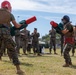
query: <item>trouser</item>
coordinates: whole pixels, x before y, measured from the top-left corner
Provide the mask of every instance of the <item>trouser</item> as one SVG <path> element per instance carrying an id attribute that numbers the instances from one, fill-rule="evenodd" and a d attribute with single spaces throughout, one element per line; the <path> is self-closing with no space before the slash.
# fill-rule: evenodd
<path id="1" fill-rule="evenodd" d="M 3 54 L 6 55 L 6 49 L 4 43 L 4 41 L 2 41 L 1 48 L 0 47 L 1 56 L 0 57 L 4 56 L 3 55 Z"/>
<path id="2" fill-rule="evenodd" d="M 38 43 L 34 43 L 33 41 L 33 51 L 35 55 L 37 53 L 40 54 L 39 45 Z"/>
<path id="3" fill-rule="evenodd" d="M 72 50 L 72 54 L 76 53 L 75 52 L 75 50 L 76 42 L 73 46 Z"/>
<path id="4" fill-rule="evenodd" d="M 31 53 L 31 44 L 28 44 L 27 48 L 27 52 Z"/>
<path id="5" fill-rule="evenodd" d="M 20 36 L 15 36 L 16 46 L 16 50 L 18 54 L 20 54 L 20 50 L 19 52 L 20 48 Z"/>
<path id="6" fill-rule="evenodd" d="M 75 52 L 75 48 L 73 46 L 72 53 L 73 55 Z"/>
<path id="7" fill-rule="evenodd" d="M 26 54 L 27 49 L 28 45 L 28 41 L 22 41 L 22 43 L 23 53 Z"/>
<path id="8" fill-rule="evenodd" d="M 42 53 L 42 49 L 43 47 L 44 46 L 40 45 L 39 46 L 40 53 Z"/>
<path id="9" fill-rule="evenodd" d="M 19 65 L 20 63 L 18 59 L 17 53 L 15 49 L 15 45 L 14 41 L 13 41 L 11 36 L 10 35 L 10 31 L 5 28 L 0 28 L 1 32 L 0 33 L 0 56 L 1 56 L 3 51 L 2 50 L 1 48 L 3 43 L 6 49 L 7 47 L 7 51 L 8 49 L 11 56 L 11 60 L 12 59 L 14 65 Z"/>
<path id="10" fill-rule="evenodd" d="M 55 38 L 51 38 L 50 43 L 50 50 L 49 48 L 50 54 L 52 49 L 53 48 L 55 54 L 56 52 L 56 39 Z"/>
<path id="11" fill-rule="evenodd" d="M 4 49 L 4 52 L 3 52 L 5 56 L 7 53 L 7 51 L 5 47 Z"/>
<path id="12" fill-rule="evenodd" d="M 2 57 L 4 53 L 5 56 L 7 53 L 10 59 L 12 58 L 11 55 L 10 51 L 7 49 L 4 43 L 4 41 L 2 41 L 2 44 L 0 50 L 0 54 L 1 52 L 0 57 Z"/>
<path id="13" fill-rule="evenodd" d="M 72 45 L 68 43 L 64 46 L 66 46 L 64 50 L 64 57 L 65 61 L 67 64 L 71 63 L 70 53 L 69 55 L 69 53 L 72 47 Z"/>

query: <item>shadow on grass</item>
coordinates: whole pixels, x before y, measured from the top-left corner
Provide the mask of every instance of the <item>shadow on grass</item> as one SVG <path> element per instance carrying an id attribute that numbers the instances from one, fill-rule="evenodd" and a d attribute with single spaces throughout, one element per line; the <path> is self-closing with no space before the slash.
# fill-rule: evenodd
<path id="1" fill-rule="evenodd" d="M 12 63 L 12 61 L 8 60 L 1 60 L 4 62 L 8 63 Z"/>
<path id="2" fill-rule="evenodd" d="M 33 64 L 25 63 L 21 62 L 21 65 L 31 67 L 33 66 Z"/>
<path id="3" fill-rule="evenodd" d="M 42 58 L 49 57 L 53 57 L 51 56 L 28 56 L 26 57 L 33 58 Z"/>
<path id="4" fill-rule="evenodd" d="M 41 56 L 37 56 L 31 55 L 23 56 L 22 54 L 21 59 L 22 57 L 33 58 L 44 58 L 49 57 L 60 56 L 60 55 L 51 54 L 45 55 L 47 54 L 42 54 Z M 20 58 L 20 57 L 19 56 L 19 58 Z"/>
<path id="5" fill-rule="evenodd" d="M 31 67 L 34 65 L 24 62 L 25 63 L 22 62 L 21 61 L 21 65 Z M 11 61 L 3 60 L 3 62 L 10 63 L 14 63 Z"/>
<path id="6" fill-rule="evenodd" d="M 76 65 L 72 65 L 72 67 L 70 68 L 76 69 Z"/>

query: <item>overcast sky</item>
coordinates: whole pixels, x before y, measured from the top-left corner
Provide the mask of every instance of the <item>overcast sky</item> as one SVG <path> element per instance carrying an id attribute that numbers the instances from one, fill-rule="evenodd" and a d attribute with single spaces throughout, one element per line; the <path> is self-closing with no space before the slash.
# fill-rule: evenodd
<path id="1" fill-rule="evenodd" d="M 13 11 L 12 12 L 14 15 L 17 21 L 19 21 L 23 19 L 26 19 L 32 16 L 36 16 L 37 17 L 37 21 L 36 22 L 29 25 L 27 29 L 31 31 L 32 32 L 34 27 L 38 28 L 38 30 L 41 34 L 41 36 L 47 34 L 49 30 L 50 28 L 51 30 L 50 21 L 53 20 L 59 23 L 61 20 L 62 16 L 67 15 L 69 15 L 73 24 L 75 24 L 76 22 L 76 0 L 7 0 L 11 2 Z M 5 0 L 0 0 L 0 3 L 3 1 Z M 20 16 L 20 18 L 16 17 L 19 16 Z"/>

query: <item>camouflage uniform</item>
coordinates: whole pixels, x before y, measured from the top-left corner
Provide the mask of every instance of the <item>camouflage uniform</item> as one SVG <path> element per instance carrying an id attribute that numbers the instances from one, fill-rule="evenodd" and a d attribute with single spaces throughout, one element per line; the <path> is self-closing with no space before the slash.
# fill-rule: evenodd
<path id="1" fill-rule="evenodd" d="M 52 50 L 54 50 L 54 54 L 56 54 L 56 31 L 53 29 L 49 31 L 50 39 L 50 49 L 49 50 L 51 54 L 52 47 L 52 45 L 54 49 Z"/>
<path id="2" fill-rule="evenodd" d="M 26 54 L 28 44 L 28 40 L 30 35 L 28 30 L 22 30 L 21 33 L 21 42 L 23 50 L 23 53 Z M 23 34 L 23 35 L 22 36 L 22 34 Z"/>
<path id="3" fill-rule="evenodd" d="M 38 55 L 40 55 L 39 46 L 39 39 L 38 39 L 40 35 L 39 33 L 32 33 L 32 42 L 33 50 L 34 54 L 38 53 Z"/>
<path id="4" fill-rule="evenodd" d="M 15 32 L 15 36 L 16 48 L 17 53 L 19 54 L 20 53 L 19 49 L 20 51 L 20 38 L 21 40 L 20 35 L 20 30 L 16 30 Z"/>
<path id="5" fill-rule="evenodd" d="M 70 54 L 69 53 L 71 49 L 73 46 L 74 41 L 73 34 L 73 26 L 70 24 L 69 24 L 64 27 L 68 30 L 69 30 L 69 32 L 65 34 L 64 39 L 65 37 L 65 42 L 64 53 L 64 57 L 66 64 L 72 65 L 70 64 L 72 64 L 71 61 Z"/>
<path id="6" fill-rule="evenodd" d="M 30 37 L 28 41 L 28 45 L 27 50 L 28 53 L 31 53 L 32 43 L 32 38 Z"/>
<path id="7" fill-rule="evenodd" d="M 75 26 L 74 37 L 74 43 L 72 51 L 72 55 L 73 57 L 75 52 L 76 40 L 76 28 Z"/>
<path id="8" fill-rule="evenodd" d="M 61 34 L 61 57 L 63 53 L 63 50 L 64 38 L 63 34 Z"/>
<path id="9" fill-rule="evenodd" d="M 76 44 L 75 42 L 72 49 L 72 56 L 74 56 L 75 52 L 75 48 Z"/>
<path id="10" fill-rule="evenodd" d="M 1 48 L 3 43 L 4 43 L 5 48 L 7 48 L 9 50 L 9 52 L 11 54 L 11 58 L 12 58 L 14 65 L 19 65 L 20 63 L 17 56 L 16 50 L 15 50 L 15 44 L 14 41 L 12 39 L 11 35 L 10 35 L 10 23 L 11 21 L 15 20 L 13 15 L 9 12 L 7 10 L 4 9 L 0 9 L 0 48 Z M 0 57 L 2 53 L 2 51 L 0 51 Z M 5 14 L 6 13 L 6 14 Z M 1 50 L 1 49 L 0 49 Z"/>

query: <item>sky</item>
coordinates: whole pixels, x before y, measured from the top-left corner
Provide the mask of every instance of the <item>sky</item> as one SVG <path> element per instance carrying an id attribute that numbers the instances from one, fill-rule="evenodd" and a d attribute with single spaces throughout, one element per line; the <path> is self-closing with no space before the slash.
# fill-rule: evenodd
<path id="1" fill-rule="evenodd" d="M 76 0 L 7 0 L 11 3 L 12 7 L 12 12 L 15 17 L 17 22 L 18 22 L 25 19 L 25 20 L 33 16 L 36 16 L 37 17 L 37 21 L 35 21 L 35 22 L 28 25 L 27 29 L 31 31 L 32 33 L 34 29 L 34 28 L 38 28 L 38 32 L 40 32 L 41 36 L 41 37 L 46 34 L 48 34 L 48 33 L 51 28 L 50 21 L 52 21 L 52 20 L 58 23 L 61 22 L 61 18 L 65 15 L 68 15 L 69 16 L 71 20 L 73 25 L 75 25 L 76 23 Z M 0 3 L 3 1 L 5 0 L 0 0 Z"/>

